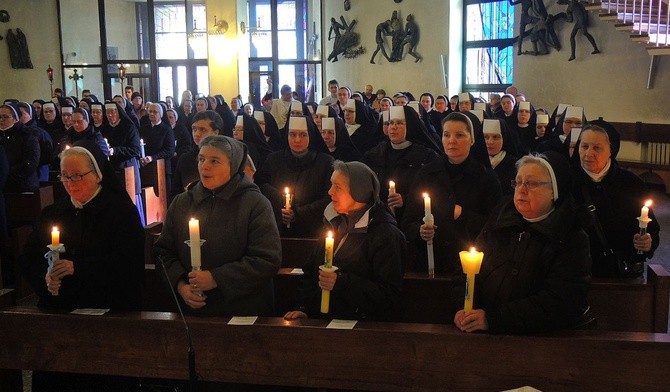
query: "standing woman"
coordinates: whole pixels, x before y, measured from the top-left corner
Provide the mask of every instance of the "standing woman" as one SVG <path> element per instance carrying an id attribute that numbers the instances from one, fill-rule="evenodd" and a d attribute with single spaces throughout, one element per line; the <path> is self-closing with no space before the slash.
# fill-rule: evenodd
<path id="1" fill-rule="evenodd" d="M 315 127 L 308 127 L 307 118 L 302 116 L 289 117 L 288 126 L 288 148 L 273 153 L 269 155 L 264 165 L 255 175 L 255 180 L 263 193 L 271 202 L 281 235 L 285 237 L 316 237 L 322 235 L 322 214 L 324 209 L 329 202 L 328 191 L 330 184 L 329 179 L 332 172 L 333 159 L 328 153 L 327 147 Z M 285 186 L 293 196 L 290 210 L 285 208 Z"/>
<path id="2" fill-rule="evenodd" d="M 179 116 L 176 109 L 167 109 L 166 116 L 169 124 L 173 131 L 175 138 L 175 150 L 174 167 L 176 167 L 176 163 L 182 154 L 192 149 L 193 143 L 191 134 L 179 120 Z"/>
<path id="3" fill-rule="evenodd" d="M 436 272 L 461 273 L 461 267 L 457 252 L 469 248 L 479 233 L 490 213 L 501 197 L 500 185 L 494 173 L 479 162 L 470 154 L 475 137 L 474 130 L 470 117 L 463 113 L 455 112 L 445 117 L 442 126 L 442 139 L 445 155 L 423 167 L 418 173 L 406 201 L 406 209 L 401 226 L 407 238 L 416 248 L 415 270 L 426 271 L 428 267 L 426 241 L 433 240 Z M 433 201 L 434 226 L 423 224 L 424 208 L 423 192 L 427 192 Z"/>
<path id="4" fill-rule="evenodd" d="M 516 169 L 515 165 L 517 160 L 518 153 L 511 145 L 509 131 L 501 120 L 497 119 L 485 119 L 483 123 L 483 131 L 490 162 L 493 169 L 501 185 L 502 193 L 506 195 L 511 195 L 514 191 L 508 186 L 515 177 L 516 173 Z"/>
<path id="5" fill-rule="evenodd" d="M 376 123 L 370 115 L 369 109 L 365 104 L 354 99 L 349 99 L 344 107 L 344 119 L 346 128 L 353 143 L 359 151 L 363 154 L 378 144 L 382 139 L 376 129 Z"/>
<path id="6" fill-rule="evenodd" d="M 364 155 L 363 162 L 374 171 L 381 184 L 379 197 L 384 202 L 394 211 L 398 221 L 402 219 L 405 203 L 412 189 L 410 185 L 420 169 L 438 158 L 439 147 L 435 145 L 418 116 L 415 110 L 407 106 L 393 106 L 390 111 L 390 117 L 388 129 L 388 139 L 383 141 Z M 388 181 L 395 181 L 397 189 L 393 194 L 389 193 Z"/>
<path id="7" fill-rule="evenodd" d="M 257 121 L 265 137 L 265 140 L 273 151 L 278 151 L 286 147 L 286 141 L 281 136 L 277 123 L 274 118 L 269 112 L 257 110 L 254 113 L 254 117 Z"/>
<path id="8" fill-rule="evenodd" d="M 659 243 L 660 226 L 651 209 L 648 216 L 652 219 L 647 228 L 647 234 L 640 237 L 637 218 L 640 214 L 640 209 L 650 194 L 641 179 L 627 170 L 620 168 L 616 160 L 620 144 L 620 137 L 615 128 L 606 121 L 597 120 L 589 123 L 582 132 L 575 151 L 578 152 L 579 162 L 577 162 L 577 154 L 573 155 L 574 186 L 572 192 L 578 203 L 595 207 L 587 230 L 590 240 L 591 256 L 593 260 L 593 276 L 625 278 L 642 276 L 646 259 L 651 259 Z M 612 249 L 616 257 L 609 255 L 608 249 Z M 604 244 L 599 232 L 604 236 Z"/>
<path id="9" fill-rule="evenodd" d="M 273 278 L 279 268 L 281 260 L 280 240 L 270 204 L 253 182 L 244 175 L 244 171 L 247 155 L 244 144 L 226 136 L 210 136 L 201 141 L 198 159 L 199 180 L 185 192 L 177 196 L 170 206 L 162 232 L 154 247 L 155 263 L 166 269 L 169 276 L 169 284 L 174 287 L 189 313 L 225 316 L 274 316 L 274 295 Z M 189 240 L 189 219 L 194 217 L 199 220 L 200 237 L 206 241 L 201 247 L 201 271 L 192 271 L 190 249 L 184 241 Z"/>
<path id="10" fill-rule="evenodd" d="M 237 122 L 233 134 L 235 139 L 244 143 L 247 147 L 248 153 L 252 161 L 257 169 L 260 169 L 263 165 L 268 156 L 272 152 L 257 121 L 252 117 L 246 114 L 237 116 Z"/>
<path id="11" fill-rule="evenodd" d="M 38 295 L 38 306 L 65 311 L 86 308 L 109 309 L 113 311 L 140 311 L 142 302 L 142 288 L 144 276 L 144 233 L 135 207 L 117 179 L 106 157 L 93 142 L 88 141 L 62 152 L 59 177 L 68 195 L 43 210 L 24 248 L 20 263 L 23 275 Z M 33 391 L 50 391 L 133 390 L 132 380 L 120 377 L 34 371 L 32 381 Z M 64 244 L 65 251 L 48 271 L 45 256 L 46 245 L 51 243 L 51 227 L 57 227 L 61 234 L 60 243 Z"/>
<path id="12" fill-rule="evenodd" d="M 321 135 L 327 147 L 330 154 L 334 160 L 339 160 L 344 162 L 359 161 L 362 157 L 360 153 L 356 148 L 350 138 L 343 122 L 338 116 L 330 117 L 319 117 L 317 113 L 317 127 L 319 127 Z M 320 107 L 327 108 L 326 106 L 320 105 Z"/>
<path id="13" fill-rule="evenodd" d="M 134 171 L 135 183 L 135 204 L 139 213 L 142 222 L 144 225 L 144 210 L 141 195 L 141 184 L 139 171 L 140 143 L 140 139 L 139 132 L 134 123 L 120 105 L 115 102 L 109 102 L 105 104 L 105 111 L 108 122 L 102 128 L 102 136 L 106 138 L 109 145 L 109 159 L 112 166 L 115 171 L 123 171 L 128 167 L 132 167 Z"/>
<path id="14" fill-rule="evenodd" d="M 85 109 L 77 108 L 73 110 L 72 119 L 72 130 L 68 131 L 65 137 L 65 143 L 70 146 L 81 141 L 86 140 L 90 141 L 96 144 L 106 157 L 109 153 L 107 145 L 101 133 L 96 130 L 90 123 L 90 117 L 88 112 Z"/>
<path id="15" fill-rule="evenodd" d="M 40 160 L 40 148 L 39 143 L 35 135 L 28 131 L 19 119 L 18 111 L 12 106 L 3 104 L 0 108 L 0 144 L 4 147 L 9 167 L 7 181 L 3 190 L 5 192 L 33 192 L 39 189 L 38 167 Z"/>

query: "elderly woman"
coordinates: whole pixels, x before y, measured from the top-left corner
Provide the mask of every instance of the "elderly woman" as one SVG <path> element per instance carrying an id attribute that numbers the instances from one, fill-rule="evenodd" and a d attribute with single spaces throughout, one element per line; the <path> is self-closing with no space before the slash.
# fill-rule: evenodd
<path id="1" fill-rule="evenodd" d="M 659 236 L 660 226 L 652 211 L 648 212 L 652 221 L 648 223 L 647 234 L 640 236 L 637 218 L 640 214 L 640 209 L 650 194 L 641 179 L 634 174 L 619 167 L 616 159 L 620 144 L 619 134 L 613 126 L 605 121 L 597 120 L 587 125 L 582 132 L 573 157 L 574 184 L 573 195 L 578 203 L 591 207 L 591 221 L 587 230 L 590 240 L 591 257 L 593 258 L 593 276 L 604 277 L 637 277 L 642 275 L 645 260 L 651 258 L 659 244 Z"/>
<path id="2" fill-rule="evenodd" d="M 75 146 L 61 153 L 60 176 L 68 196 L 57 201 L 43 210 L 21 256 L 22 273 L 38 295 L 38 306 L 69 311 L 82 308 L 94 308 L 127 311 L 137 311 L 141 309 L 144 272 L 144 234 L 136 209 L 117 179 L 106 157 L 93 141 L 82 141 L 80 146 Z M 132 381 L 121 377 L 44 372 L 34 371 L 32 382 L 34 391 L 55 390 L 81 391 L 94 390 L 130 390 Z M 50 268 L 45 257 L 46 246 L 52 242 L 51 232 L 53 227 L 59 228 L 63 252 Z"/>
<path id="3" fill-rule="evenodd" d="M 419 170 L 409 192 L 405 198 L 406 209 L 402 221 L 403 232 L 416 248 L 416 257 L 414 270 L 428 270 L 426 241 L 433 241 L 435 268 L 436 272 L 461 272 L 458 252 L 468 247 L 474 240 L 501 196 L 500 185 L 493 171 L 476 160 L 471 152 L 471 148 L 475 142 L 475 132 L 472 122 L 466 113 L 454 112 L 446 116 L 442 125 L 442 142 L 446 155 L 427 164 Z M 433 199 L 434 226 L 424 223 L 424 201 L 422 195 L 425 191 Z"/>
<path id="4" fill-rule="evenodd" d="M 574 327 L 581 323 L 587 306 L 586 298 L 590 282 L 591 259 L 589 255 L 589 240 L 587 234 L 581 229 L 570 193 L 570 167 L 567 159 L 554 152 L 549 152 L 545 155 L 530 155 L 522 157 L 517 164 L 518 171 L 514 183 L 515 192 L 512 200 L 498 206 L 477 239 L 477 246 L 485 253 L 480 272 L 475 282 L 473 310 L 466 312 L 462 309 L 455 312 L 454 321 L 455 326 L 465 332 L 486 331 L 493 333 L 529 334 Z M 463 304 L 461 295 L 459 304 L 454 303 L 454 309 Z"/>
<path id="5" fill-rule="evenodd" d="M 274 297 L 273 278 L 280 265 L 281 253 L 279 236 L 270 204 L 253 182 L 243 174 L 247 157 L 246 147 L 239 141 L 223 136 L 210 136 L 201 141 L 198 159 L 199 181 L 174 199 L 170 206 L 162 232 L 154 247 L 156 262 L 167 270 L 170 283 L 176 290 L 191 313 L 230 316 L 274 316 Z M 201 270 L 193 270 L 189 247 L 185 242 L 189 237 L 189 221 L 192 217 L 199 220 L 200 238 L 206 241 L 201 246 Z"/>
<path id="6" fill-rule="evenodd" d="M 298 289 L 298 301 L 296 309 L 284 315 L 286 319 L 313 317 L 348 319 L 388 319 L 391 309 L 400 296 L 403 256 L 405 252 L 405 238 L 395 224 L 395 220 L 378 197 L 380 185 L 373 171 L 361 162 L 347 162 L 335 161 L 329 193 L 332 201 L 326 208 L 323 215 L 328 227 L 334 233 L 334 247 L 333 266 L 339 267 L 337 272 L 318 270 L 324 259 L 324 250 L 321 246 L 311 257 L 311 264 L 304 268 L 305 273 Z M 329 314 L 320 313 L 321 294 L 323 289 L 331 291 Z"/>
<path id="7" fill-rule="evenodd" d="M 61 145 L 71 146 L 76 143 L 82 140 L 89 140 L 97 144 L 98 146 L 105 155 L 109 155 L 109 151 L 107 143 L 104 139 L 102 134 L 92 126 L 90 116 L 88 111 L 81 108 L 75 108 L 72 114 L 72 128 L 68 130 Z"/>

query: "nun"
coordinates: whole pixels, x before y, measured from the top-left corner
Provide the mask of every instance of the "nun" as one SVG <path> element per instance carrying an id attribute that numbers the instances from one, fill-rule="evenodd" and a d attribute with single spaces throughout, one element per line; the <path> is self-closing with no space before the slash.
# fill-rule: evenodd
<path id="1" fill-rule="evenodd" d="M 266 141 L 272 151 L 279 151 L 286 147 L 286 143 L 281 136 L 278 125 L 274 118 L 269 112 L 257 110 L 254 113 L 254 117 L 262 130 Z"/>
<path id="2" fill-rule="evenodd" d="M 434 143 L 414 109 L 406 106 L 393 106 L 389 113 L 388 139 L 383 141 L 365 154 L 363 162 L 373 170 L 380 182 L 385 185 L 380 188 L 379 196 L 394 212 L 398 220 L 402 219 L 406 199 L 412 190 L 411 182 L 416 176 L 419 170 L 428 164 L 438 159 L 439 147 Z M 395 190 L 389 191 L 389 181 L 395 182 Z"/>
<path id="3" fill-rule="evenodd" d="M 37 169 L 40 161 L 40 150 L 39 143 L 35 135 L 25 129 L 23 124 L 19 119 L 18 111 L 12 106 L 7 104 L 0 106 L 0 145 L 4 148 L 9 166 L 8 177 L 3 192 L 33 192 L 39 189 L 39 181 Z"/>
<path id="4" fill-rule="evenodd" d="M 63 141 L 62 145 L 72 146 L 76 143 L 86 140 L 96 144 L 106 157 L 109 155 L 108 145 L 101 133 L 94 128 L 91 124 L 90 116 L 87 110 L 80 108 L 75 108 L 72 114 L 72 129 L 67 132 Z"/>
<path id="5" fill-rule="evenodd" d="M 247 147 L 249 156 L 257 169 L 261 168 L 267 157 L 272 152 L 257 121 L 246 113 L 238 115 L 233 135 L 235 139 L 244 143 Z"/>
<path id="6" fill-rule="evenodd" d="M 351 140 L 346 130 L 344 123 L 340 118 L 335 116 L 336 117 L 322 117 L 319 121 L 318 127 L 330 154 L 334 160 L 339 160 L 344 162 L 359 161 L 361 160 L 362 156 Z M 319 105 L 322 107 L 327 108 L 327 107 Z"/>
<path id="7" fill-rule="evenodd" d="M 333 265 L 338 267 L 337 272 L 322 271 L 318 268 L 323 264 L 325 250 L 321 246 L 312 254 L 299 284 L 295 310 L 285 314 L 284 318 L 288 320 L 308 317 L 334 319 L 367 320 L 390 320 L 392 311 L 401 296 L 402 269 L 405 250 L 405 239 L 394 218 L 378 197 L 380 184 L 372 170 L 362 163 L 335 161 L 329 192 L 331 201 L 322 213 L 326 228 L 332 231 L 334 239 Z M 320 312 L 322 290 L 331 291 L 329 311 L 326 315 Z"/>
<path id="8" fill-rule="evenodd" d="M 22 122 L 27 130 L 33 134 L 38 141 L 40 149 L 40 158 L 38 170 L 38 174 L 40 181 L 49 181 L 49 164 L 50 164 L 54 148 L 53 141 L 47 131 L 40 127 L 37 122 L 37 118 L 34 112 L 32 105 L 26 102 L 19 102 L 18 104 L 14 105 L 19 115 L 20 122 Z"/>
<path id="9" fill-rule="evenodd" d="M 485 119 L 483 123 L 483 131 L 490 162 L 493 169 L 501 185 L 502 193 L 509 196 L 513 193 L 513 189 L 508 186 L 515 177 L 516 171 L 517 151 L 512 147 L 508 145 L 511 138 L 509 132 L 503 123 L 498 119 Z"/>
<path id="10" fill-rule="evenodd" d="M 583 107 L 570 106 L 565 109 L 564 115 L 559 120 L 556 126 L 554 133 L 544 141 L 538 145 L 538 152 L 554 151 L 563 154 L 566 158 L 570 158 L 573 154 L 576 144 L 582 129 L 583 124 L 586 124 L 586 119 Z"/>
<path id="11" fill-rule="evenodd" d="M 416 256 L 414 270 L 427 272 L 428 268 L 426 242 L 432 240 L 434 244 L 435 271 L 442 273 L 462 273 L 458 252 L 469 248 L 488 218 L 491 211 L 501 198 L 501 188 L 495 173 L 472 156 L 471 149 L 475 141 L 475 132 L 471 119 L 466 113 L 454 112 L 445 117 L 442 126 L 442 142 L 445 153 L 442 157 L 427 164 L 418 171 L 409 193 L 404 199 L 405 211 L 401 222 L 401 226 L 407 238 L 415 248 Z M 424 211 L 424 202 L 423 193 L 427 193 L 434 201 L 433 206 L 434 226 L 423 223 Z"/>
<path id="12" fill-rule="evenodd" d="M 304 116 L 289 117 L 287 139 L 288 147 L 269 155 L 264 165 L 255 173 L 255 180 L 264 195 L 270 200 L 280 232 L 283 237 L 321 237 L 322 217 L 323 210 L 329 201 L 328 191 L 333 159 L 316 127 L 308 127 L 308 118 Z M 287 201 L 286 187 L 289 196 Z"/>
<path id="13" fill-rule="evenodd" d="M 369 109 L 365 104 L 354 99 L 348 99 L 344 107 L 344 119 L 346 128 L 351 140 L 359 152 L 363 154 L 378 144 L 381 140 L 380 135 L 375 130 L 376 123 L 369 113 Z"/>

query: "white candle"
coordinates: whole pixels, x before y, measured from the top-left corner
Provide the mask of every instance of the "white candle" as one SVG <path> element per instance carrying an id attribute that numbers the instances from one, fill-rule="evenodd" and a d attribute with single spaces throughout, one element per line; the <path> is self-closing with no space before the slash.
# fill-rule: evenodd
<path id="1" fill-rule="evenodd" d="M 200 237 L 199 220 L 191 218 L 189 222 L 189 233 L 190 245 L 191 263 L 193 269 L 199 269 L 201 266 Z"/>
<path id="2" fill-rule="evenodd" d="M 52 241 L 52 246 L 57 248 L 60 243 L 60 235 L 58 227 L 54 226 L 52 229 L 51 235 Z"/>
<path id="3" fill-rule="evenodd" d="M 141 156 L 141 158 L 145 158 L 145 144 L 143 140 L 144 139 L 140 139 Z"/>
<path id="4" fill-rule="evenodd" d="M 389 194 L 395 194 L 396 192 L 396 185 L 394 181 L 389 181 Z"/>
<path id="5" fill-rule="evenodd" d="M 425 212 L 425 216 L 429 216 L 432 215 L 431 212 L 431 200 L 428 194 L 427 193 L 423 193 L 424 202 Z"/>

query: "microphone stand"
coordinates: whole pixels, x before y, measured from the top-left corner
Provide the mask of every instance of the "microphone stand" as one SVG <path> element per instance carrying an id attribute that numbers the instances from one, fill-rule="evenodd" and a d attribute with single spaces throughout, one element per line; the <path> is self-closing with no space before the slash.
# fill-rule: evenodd
<path id="1" fill-rule="evenodd" d="M 164 273 L 168 285 L 172 294 L 175 303 L 178 309 L 181 318 L 184 324 L 186 334 L 188 342 L 188 357 L 189 379 L 189 392 L 199 392 L 200 389 L 197 377 L 196 366 L 196 360 L 195 353 L 189 328 L 175 290 L 171 283 L 162 257 L 159 257 L 160 266 Z"/>

